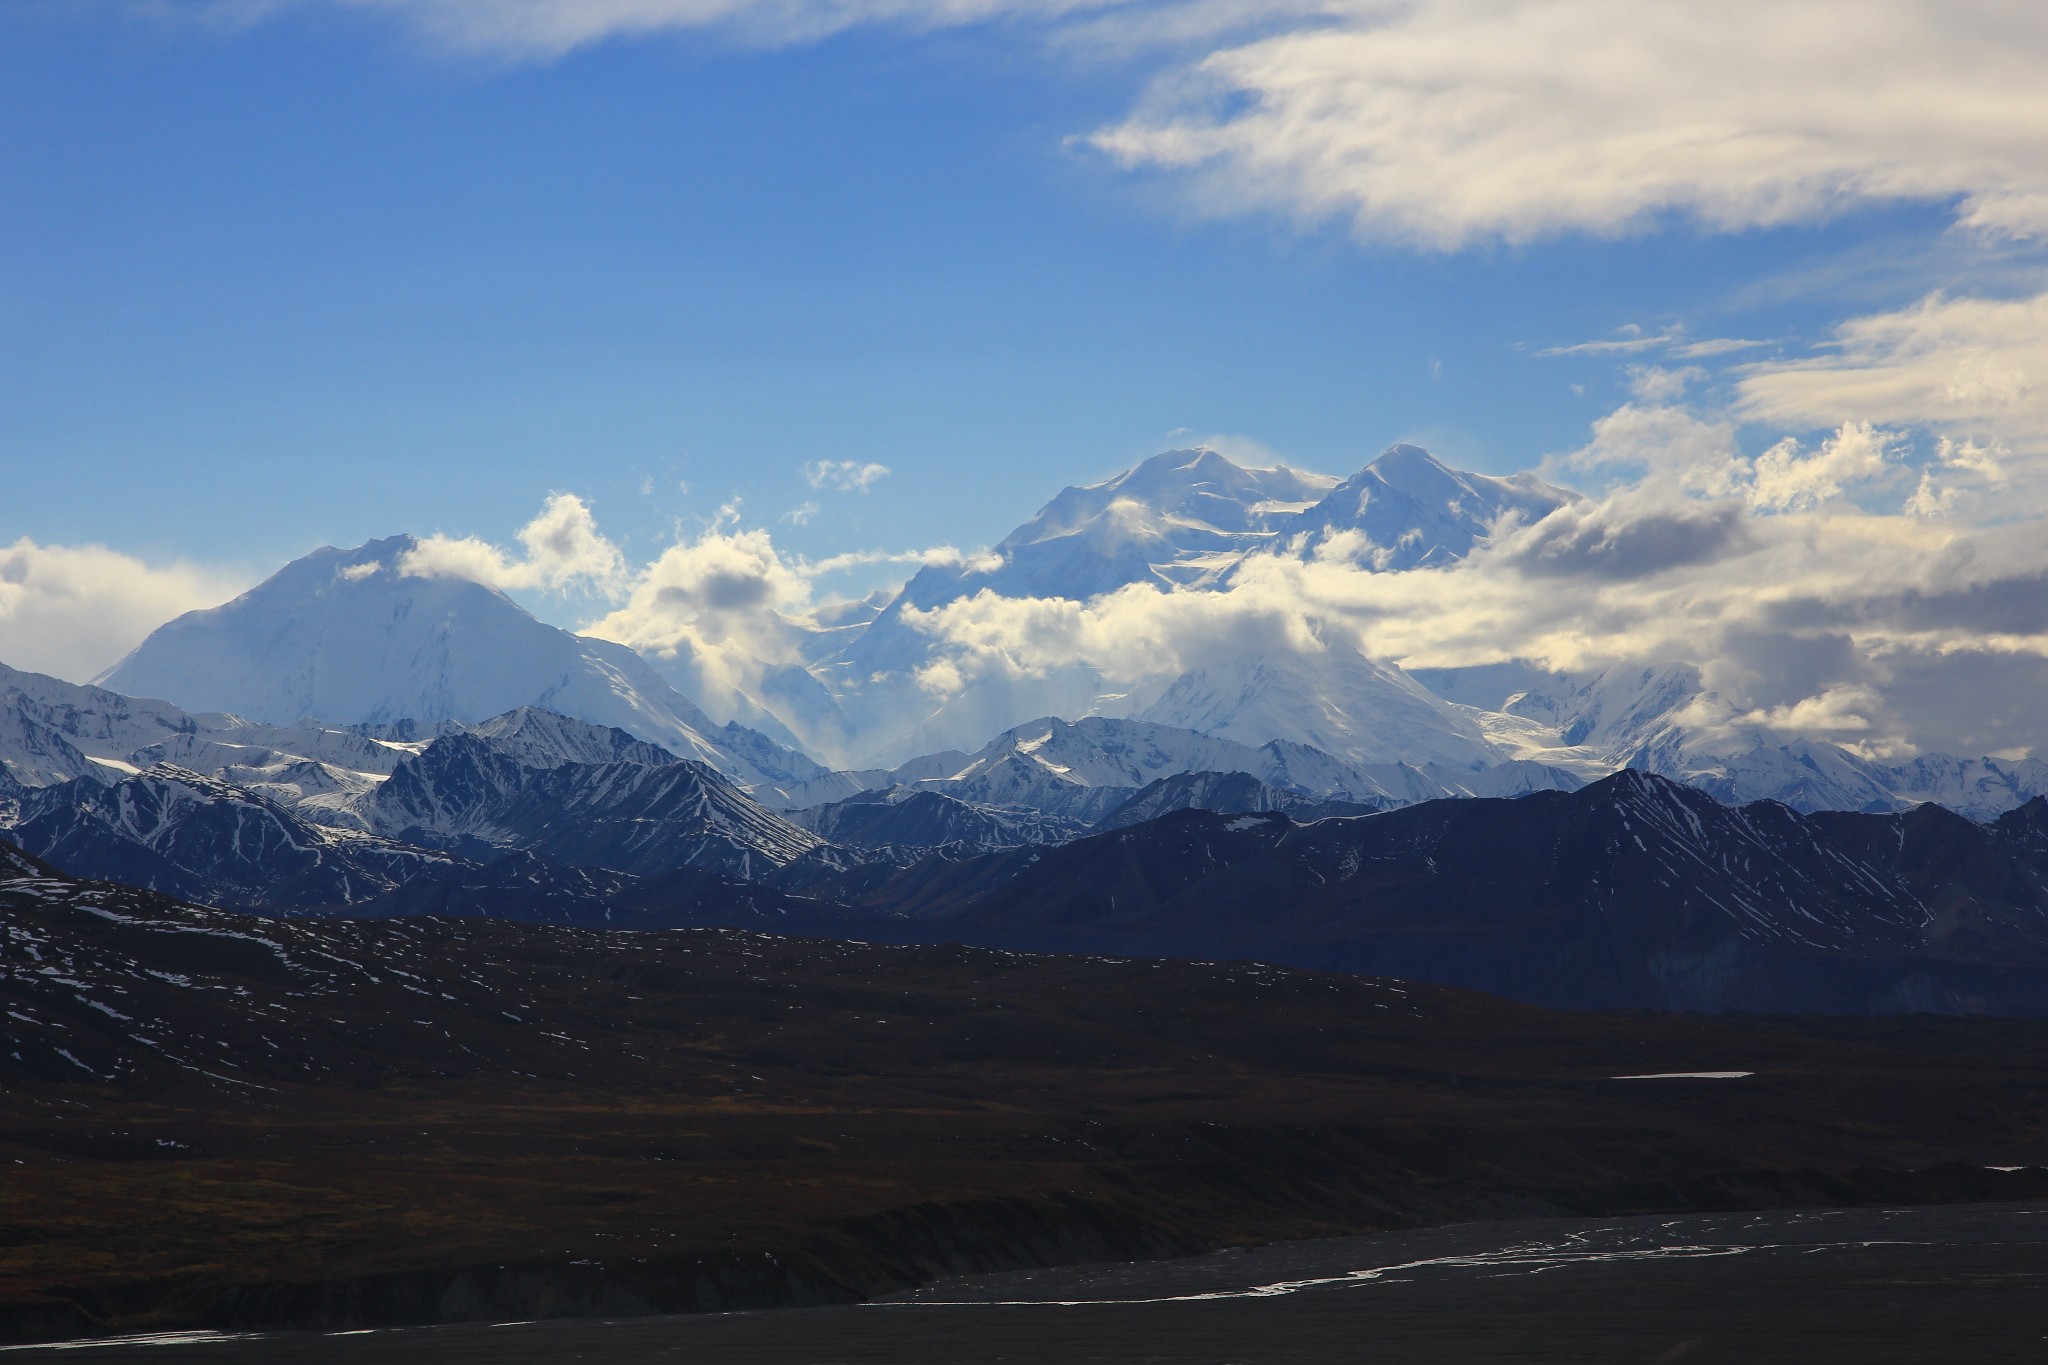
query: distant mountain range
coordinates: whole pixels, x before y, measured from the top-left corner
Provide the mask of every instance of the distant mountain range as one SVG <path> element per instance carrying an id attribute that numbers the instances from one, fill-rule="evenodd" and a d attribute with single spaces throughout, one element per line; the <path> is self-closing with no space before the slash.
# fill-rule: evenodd
<path id="1" fill-rule="evenodd" d="M 2029 979 L 2043 957 L 2041 839 L 2048 761 L 1930 755 L 1884 763 L 1832 744 L 1750 731 L 1689 665 L 1636 665 L 1571 676 L 1519 661 L 1410 673 L 1337 644 L 1230 654 L 1112 695 L 1083 667 L 971 686 L 940 705 L 911 680 L 935 646 L 905 615 L 983 593 L 1078 598 L 1145 582 L 1195 594 L 1227 585 L 1252 555 L 1348 556 L 1385 573 L 1444 565 L 1473 552 L 1504 518 L 1539 519 L 1575 496 L 1532 479 L 1467 475 L 1399 445 L 1344 482 L 1284 469 L 1246 469 L 1209 450 L 1167 452 L 1105 483 L 1063 492 L 981 562 L 919 571 L 900 593 L 827 609 L 796 628 L 806 662 L 765 670 L 746 723 L 716 720 L 673 683 L 674 664 L 542 623 L 500 591 L 414 570 L 410 537 L 308 555 L 232 602 L 167 623 L 94 687 L 0 668 L 0 835 L 63 870 L 230 909 L 325 915 L 478 914 L 559 923 L 730 924 L 883 939 L 949 936 L 1006 946 L 1246 957 L 1440 979 L 1547 1003 L 1755 1009 L 2048 1009 Z M 890 762 L 834 768 L 803 752 L 795 736 L 832 733 L 834 750 L 902 751 Z"/>
<path id="2" fill-rule="evenodd" d="M 935 934 L 965 942 L 1048 951 L 1256 960 L 1456 984 L 1548 1005 L 1774 1012 L 2042 1012 L 2048 1009 L 2048 801 L 2040 798 L 1985 825 L 1930 805 L 1899 814 L 1799 813 L 1772 802 L 1735 807 L 1658 776 L 1626 771 L 1574 793 L 1434 801 L 1364 817 L 1298 822 L 1279 810 L 1232 814 L 1190 808 L 1062 845 L 910 868 L 856 901 L 913 915 Z"/>
<path id="3" fill-rule="evenodd" d="M 2048 762 L 1937 754 L 1883 762 L 1833 744 L 1748 728 L 1688 664 L 1628 664 L 1572 676 L 1517 661 L 1411 673 L 1333 642 L 1301 651 L 1264 646 L 1116 687 L 1083 664 L 981 679 L 939 699 L 916 681 L 941 646 L 909 618 L 982 593 L 1078 600 L 1139 583 L 1196 593 L 1228 587 L 1250 556 L 1338 556 L 1369 570 L 1399 572 L 1452 564 L 1482 546 L 1503 518 L 1532 522 L 1577 498 L 1528 474 L 1505 480 L 1451 469 L 1418 447 L 1400 445 L 1344 480 L 1282 468 L 1246 468 L 1209 449 L 1168 451 L 1104 483 L 1063 491 L 979 561 L 922 568 L 901 589 L 782 622 L 804 661 L 760 664 L 751 693 L 720 692 L 717 721 L 686 688 L 704 681 L 696 661 L 650 655 L 544 624 L 501 592 L 458 578 L 416 573 L 409 536 L 308 555 L 232 602 L 167 623 L 100 680 L 108 690 L 89 697 L 21 674 L 0 673 L 0 812 L 27 787 L 166 760 L 249 788 L 326 823 L 390 774 L 394 758 L 364 751 L 379 739 L 422 738 L 528 706 L 607 726 L 717 770 L 774 810 L 798 811 L 893 787 L 927 785 L 971 804 L 1087 824 L 1137 788 L 1178 772 L 1241 771 L 1309 796 L 1389 803 L 1572 786 L 1626 767 L 1661 773 L 1735 802 L 1774 799 L 1800 809 L 1899 810 L 1930 801 L 1985 819 L 2048 792 Z M 1095 768 L 1033 758 L 1017 736 L 1052 717 L 1113 748 L 1145 749 L 1166 729 L 1200 735 L 1171 744 L 1167 761 L 1110 780 Z M 1219 739 L 1266 756 L 1208 754 Z"/>
<path id="4" fill-rule="evenodd" d="M 299 807 L 166 761 L 131 773 L 105 770 L 24 791 L 8 837 L 26 854 L 65 871 L 225 908 L 329 916 L 435 915 L 649 928 L 708 925 L 896 942 L 947 941 L 1042 951 L 1256 960 L 1444 982 L 1556 1006 L 1867 1013 L 1909 1010 L 2048 1013 L 2048 798 L 1980 824 L 1932 804 L 1902 813 L 1798 812 L 1772 801 L 1732 807 L 1697 789 L 1631 769 L 1576 790 L 1535 790 L 1511 799 L 1464 793 L 1404 804 L 1377 790 L 1307 790 L 1288 779 L 1305 768 L 1368 787 L 1372 774 L 1328 760 L 1285 768 L 1286 753 L 1155 727 L 1130 744 L 1129 722 L 1038 723 L 975 755 L 785 819 L 710 768 L 612 729 L 524 708 L 424 740 L 370 742 L 397 758 L 381 781 L 345 798 L 326 791 Z"/>

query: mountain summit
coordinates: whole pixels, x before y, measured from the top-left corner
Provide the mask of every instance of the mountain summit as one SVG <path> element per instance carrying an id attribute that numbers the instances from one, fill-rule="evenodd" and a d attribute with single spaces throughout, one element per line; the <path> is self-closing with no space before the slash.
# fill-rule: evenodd
<path id="1" fill-rule="evenodd" d="M 1535 520 L 1578 496 L 1527 474 L 1503 478 L 1454 470 L 1420 447 L 1396 444 L 1346 481 L 1277 466 L 1250 469 L 1207 447 L 1166 451 L 1100 483 L 1065 489 L 997 545 L 995 565 L 924 567 L 870 625 L 819 666 L 854 731 L 868 736 L 877 758 L 893 761 L 921 748 L 972 747 L 991 733 L 1045 712 L 1080 714 L 1098 705 L 1099 680 L 1082 670 L 1064 670 L 1023 683 L 1007 678 L 986 679 L 936 712 L 917 713 L 906 677 L 932 661 L 934 640 L 905 622 L 908 611 L 928 611 L 987 590 L 1001 596 L 1086 600 L 1135 583 L 1197 590 L 1222 584 L 1231 569 L 1252 553 L 1303 553 L 1346 531 L 1363 536 L 1356 553 L 1365 567 L 1395 570 L 1452 562 L 1470 553 L 1504 515 Z M 1461 765 L 1473 756 L 1466 737 L 1456 744 Z"/>
<path id="2" fill-rule="evenodd" d="M 1398 443 L 1287 523 L 1287 535 L 1306 535 L 1312 544 L 1342 530 L 1362 532 L 1372 547 L 1371 568 L 1396 571 L 1447 564 L 1466 557 L 1505 515 L 1513 514 L 1525 522 L 1538 520 L 1580 496 L 1526 472 L 1505 478 L 1454 470 L 1420 447 Z"/>
<path id="3" fill-rule="evenodd" d="M 720 727 L 626 646 L 576 635 L 540 621 L 500 591 L 463 578 L 423 575 L 407 568 L 414 538 L 398 535 L 345 551 L 324 547 L 290 564 L 261 584 L 222 606 L 185 614 L 161 627 L 99 681 L 129 695 L 166 698 L 192 710 L 223 711 L 278 725 L 310 717 L 341 723 L 480 721 L 526 705 L 621 729 L 729 774 L 751 789 L 782 789 L 822 775 L 821 766 L 741 726 Z"/>

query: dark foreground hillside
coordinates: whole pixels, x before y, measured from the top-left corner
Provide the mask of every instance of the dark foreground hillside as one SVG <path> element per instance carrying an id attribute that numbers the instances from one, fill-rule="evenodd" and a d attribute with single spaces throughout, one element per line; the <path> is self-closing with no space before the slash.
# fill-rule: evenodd
<path id="1" fill-rule="evenodd" d="M 467 920 L 281 921 L 185 907 L 148 893 L 71 881 L 22 863 L 1 886 L 0 1323 L 16 1339 L 168 1327 L 356 1326 L 846 1302 L 958 1273 L 1178 1254 L 1231 1245 L 1493 1217 L 2048 1197 L 2048 1177 L 1986 1169 L 2048 1162 L 2048 1026 L 1990 1019 L 1833 1021 L 1825 1038 L 1798 1025 L 1560 1014 L 1448 989 L 1256 967 L 777 939 L 730 931 L 602 932 Z M 1611 1079 L 1694 1070 L 1755 1072 L 1741 1079 Z"/>

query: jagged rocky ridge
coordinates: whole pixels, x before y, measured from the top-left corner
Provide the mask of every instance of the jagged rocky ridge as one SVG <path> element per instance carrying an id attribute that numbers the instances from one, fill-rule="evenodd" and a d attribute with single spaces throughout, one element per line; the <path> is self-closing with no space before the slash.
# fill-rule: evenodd
<path id="1" fill-rule="evenodd" d="M 364 901 L 421 876 L 449 869 L 450 858 L 408 844 L 354 831 L 313 825 L 259 794 L 166 762 L 109 785 L 85 777 L 27 793 L 11 836 L 39 856 L 80 875 L 121 882 L 204 903 L 246 909 L 304 910 Z"/>
<path id="2" fill-rule="evenodd" d="M 1278 812 L 1232 815 L 1190 810 L 1064 845 L 912 867 L 861 901 L 894 907 L 959 940 L 1047 950 L 1241 958 L 1448 982 L 1542 1003 L 1674 1009 L 1880 1013 L 1904 1010 L 2048 1012 L 2048 807 L 2043 799 L 1982 825 L 1933 805 L 1898 814 L 1800 813 L 1773 802 L 1729 808 L 1693 788 L 1628 771 L 1577 792 L 1432 802 L 1369 816 L 1298 824 Z"/>
<path id="3" fill-rule="evenodd" d="M 141 886 L 197 902 L 245 909 L 395 913 L 430 903 L 448 914 L 501 906 L 508 917 L 648 921 L 649 914 L 680 902 L 739 915 L 777 900 L 746 885 L 820 846 L 818 837 L 755 803 L 715 771 L 614 730 L 524 709 L 397 750 L 391 774 L 340 803 L 321 808 L 322 824 L 253 791 L 163 762 L 110 783 L 86 777 L 27 791 L 11 836 L 31 852 L 80 875 Z M 578 879 L 577 869 L 602 869 L 624 880 Z"/>
<path id="4" fill-rule="evenodd" d="M 1176 811 L 1194 809 L 1229 815 L 1273 811 L 1304 823 L 1328 818 L 1362 815 L 1386 808 L 1390 803 L 1371 799 L 1319 798 L 1280 788 L 1242 772 L 1201 772 L 1161 777 L 1134 794 L 1102 820 L 1097 828 L 1108 831 L 1145 823 Z"/>
<path id="5" fill-rule="evenodd" d="M 1774 802 L 1734 807 L 1657 776 L 1629 770 L 1579 791 L 1535 790 L 1512 800 L 1467 795 L 1400 805 L 1374 793 L 1320 794 L 1236 770 L 1180 772 L 1203 754 L 1300 775 L 1301 754 L 1124 722 L 1034 723 L 978 756 L 951 755 L 927 776 L 785 819 L 746 796 L 716 772 L 618 731 L 527 709 L 424 741 L 379 741 L 398 757 L 389 776 L 311 821 L 260 794 L 164 762 L 111 783 L 90 777 L 25 791 L 15 841 L 64 870 L 242 909 L 370 915 L 455 914 L 586 924 L 723 924 L 905 941 L 944 939 L 1036 949 L 1255 959 L 1443 981 L 1548 1004 L 1723 1010 L 2048 1011 L 2048 801 L 2038 799 L 1987 824 L 1929 805 L 1905 813 L 1797 812 Z M 1322 758 L 1316 771 L 1367 786 L 1372 772 Z M 1029 784 L 1068 792 L 1057 816 Z"/>

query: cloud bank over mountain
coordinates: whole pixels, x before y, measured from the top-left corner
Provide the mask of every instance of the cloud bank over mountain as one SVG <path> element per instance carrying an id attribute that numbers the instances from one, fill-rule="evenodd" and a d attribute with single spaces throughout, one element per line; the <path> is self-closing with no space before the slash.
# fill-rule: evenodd
<path id="1" fill-rule="evenodd" d="M 10 546 L 0 547 L 0 658 L 12 666 L 74 679 L 90 677 L 113 663 L 165 620 L 189 610 L 213 605 L 249 585 L 256 577 L 224 566 L 203 566 L 180 561 L 151 564 L 141 558 L 100 545 L 46 545 L 24 536 Z"/>
<path id="2" fill-rule="evenodd" d="M 1134 707 L 1178 676 L 1258 657 L 1385 659 L 1408 669 L 1461 668 L 1519 660 L 1578 675 L 1623 665 L 1695 667 L 1720 709 L 1689 718 L 1692 727 L 1827 739 L 1879 758 L 1923 750 L 2017 754 L 2043 745 L 2039 698 L 2048 687 L 2048 554 L 2035 521 L 2002 519 L 1992 489 L 2004 468 L 1864 422 L 1809 443 L 1788 436 L 1745 456 L 1730 419 L 1678 400 L 1630 403 L 1599 421 L 1587 446 L 1551 460 L 1548 471 L 1579 479 L 1592 494 L 1505 512 L 1453 556 L 1398 557 L 1413 531 L 1387 544 L 1325 511 L 1361 480 L 1244 471 L 1211 452 L 1181 452 L 1168 472 L 1191 492 L 1145 491 L 1146 471 L 1060 497 L 997 552 L 926 551 L 894 558 L 937 567 L 872 627 L 879 606 L 833 602 L 820 593 L 821 566 L 783 552 L 768 529 L 728 516 L 634 564 L 574 494 L 555 494 L 509 548 L 475 537 L 433 537 L 361 571 L 546 593 L 599 586 L 603 604 L 579 629 L 638 650 L 720 720 L 791 716 L 807 743 L 838 734 L 842 759 L 924 714 L 964 705 L 963 742 L 1041 712 L 1073 712 L 1095 694 L 1128 694 Z M 164 615 L 217 599 L 216 580 L 191 569 L 151 570 L 125 556 L 22 544 L 0 559 L 0 646 L 24 662 L 81 673 Z M 1209 524 L 1246 514 L 1218 490 L 1246 480 L 1245 508 L 1280 474 L 1311 498 L 1227 533 Z M 1378 506 L 1443 468 L 1403 446 L 1365 472 L 1385 480 Z"/>

